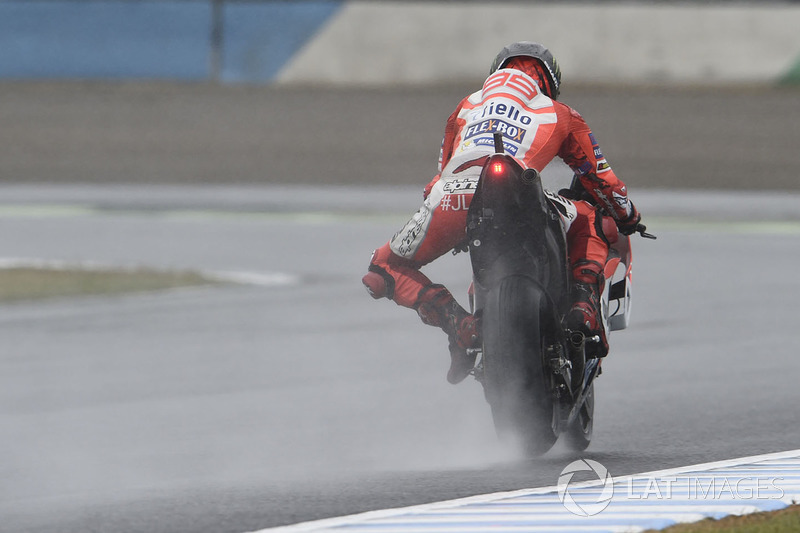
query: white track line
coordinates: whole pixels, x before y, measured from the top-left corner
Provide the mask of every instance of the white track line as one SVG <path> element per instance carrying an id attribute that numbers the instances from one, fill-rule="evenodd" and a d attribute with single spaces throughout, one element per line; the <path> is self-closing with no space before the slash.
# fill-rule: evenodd
<path id="1" fill-rule="evenodd" d="M 296 285 L 300 282 L 298 277 L 290 274 L 275 272 L 258 272 L 236 271 L 201 271 L 202 275 L 210 279 L 248 285 L 255 285 L 265 287 L 271 287 Z"/>
<path id="2" fill-rule="evenodd" d="M 92 272 L 108 271 L 123 272 L 134 271 L 141 267 L 112 265 L 91 261 L 71 262 L 59 260 L 51 260 L 27 258 L 0 258 L 0 269 L 27 268 L 55 270 L 80 270 Z M 210 271 L 198 270 L 197 273 L 210 280 L 265 287 L 275 287 L 297 285 L 301 280 L 296 276 L 291 274 L 276 272 L 230 271 Z"/>
<path id="3" fill-rule="evenodd" d="M 559 486 L 495 493 L 408 507 L 375 511 L 261 530 L 252 533 L 290 533 L 336 531 L 357 531 L 361 533 L 454 532 L 464 533 L 515 532 L 591 532 L 632 533 L 652 529 L 662 529 L 676 523 L 697 521 L 707 517 L 720 518 L 725 516 L 780 509 L 800 500 L 800 450 L 796 450 L 682 467 L 614 478 L 612 484 L 614 491 L 606 508 L 590 516 L 580 516 L 569 511 L 559 494 Z M 572 484 L 568 486 L 567 497 L 586 507 L 597 504 L 608 487 L 600 479 L 596 481 Z"/>

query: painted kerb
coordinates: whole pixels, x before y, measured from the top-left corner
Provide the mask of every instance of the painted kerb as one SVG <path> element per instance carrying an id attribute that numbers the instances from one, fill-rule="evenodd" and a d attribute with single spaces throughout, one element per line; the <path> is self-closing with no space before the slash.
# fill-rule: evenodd
<path id="1" fill-rule="evenodd" d="M 566 466 L 559 476 L 558 486 L 489 494 L 404 508 L 381 510 L 263 530 L 257 533 L 286 533 L 340 531 L 368 533 L 439 531 L 480 533 L 578 531 L 585 532 L 632 533 L 664 528 L 679 523 L 699 521 L 707 517 L 715 518 L 781 509 L 800 499 L 800 450 L 790 451 L 620 477 L 616 478 L 599 462 L 582 458 Z M 573 482 L 574 474 L 591 473 L 589 481 Z"/>

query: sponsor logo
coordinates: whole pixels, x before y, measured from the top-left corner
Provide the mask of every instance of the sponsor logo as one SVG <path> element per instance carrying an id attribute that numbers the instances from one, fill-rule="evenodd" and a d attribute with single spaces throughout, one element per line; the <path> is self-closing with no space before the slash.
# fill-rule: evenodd
<path id="1" fill-rule="evenodd" d="M 408 256 L 414 253 L 417 247 L 417 239 L 425 226 L 428 219 L 428 209 L 424 205 L 412 218 L 403 229 L 394 235 L 391 242 L 391 247 L 396 254 L 402 257 Z"/>
<path id="2" fill-rule="evenodd" d="M 526 129 L 518 127 L 514 125 L 499 119 L 488 119 L 466 127 L 464 134 L 464 139 L 469 139 L 477 135 L 485 133 L 493 133 L 498 132 L 515 142 L 521 142 L 526 133 Z"/>
<path id="3" fill-rule="evenodd" d="M 627 210 L 628 205 L 629 203 L 629 199 L 624 195 L 613 192 L 612 195 L 613 197 L 615 202 L 622 208 Z"/>
<path id="4" fill-rule="evenodd" d="M 519 108 L 513 104 L 498 102 L 494 100 L 490 100 L 468 115 L 469 120 L 476 120 L 493 116 L 504 117 L 510 120 L 518 122 L 524 125 L 529 125 L 533 121 L 532 117 L 521 112 Z"/>
<path id="5" fill-rule="evenodd" d="M 480 146 L 487 146 L 494 147 L 494 142 L 493 138 L 489 137 L 481 137 L 473 140 L 474 144 Z M 511 143 L 503 141 L 504 149 L 507 153 L 515 157 L 518 151 L 518 147 Z"/>
<path id="6" fill-rule="evenodd" d="M 596 169 L 596 173 L 601 173 L 610 170 L 610 166 L 607 162 L 600 149 L 599 145 L 596 140 L 593 134 L 589 132 L 589 138 L 592 143 L 594 157 L 597 162 Z"/>
<path id="7" fill-rule="evenodd" d="M 455 193 L 463 191 L 471 191 L 475 190 L 477 186 L 478 178 L 465 178 L 449 179 L 445 182 L 443 190 L 446 193 Z"/>
<path id="8" fill-rule="evenodd" d="M 604 157 L 599 147 L 599 144 L 593 134 L 594 133 L 589 133 L 589 138 L 592 143 L 594 154 L 597 159 L 601 159 Z"/>
<path id="9" fill-rule="evenodd" d="M 588 160 L 586 161 L 585 161 L 578 167 L 576 171 L 579 175 L 584 176 L 591 172 L 593 169 L 592 165 Z"/>
<path id="10" fill-rule="evenodd" d="M 616 211 L 614 205 L 606 195 L 599 189 L 595 188 L 593 190 L 597 199 L 601 202 L 608 213 L 617 218 L 615 215 Z"/>

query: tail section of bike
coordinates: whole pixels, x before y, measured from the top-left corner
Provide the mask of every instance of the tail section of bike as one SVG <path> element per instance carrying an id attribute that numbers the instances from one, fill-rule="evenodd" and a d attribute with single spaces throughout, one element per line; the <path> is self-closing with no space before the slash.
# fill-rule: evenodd
<path id="1" fill-rule="evenodd" d="M 565 400 L 571 399 L 572 374 L 560 318 L 567 306 L 569 283 L 565 233 L 557 212 L 553 211 L 535 170 L 525 168 L 509 155 L 495 154 L 487 160 L 471 204 L 467 222 L 469 247 L 474 277 L 473 289 L 476 314 L 481 317 L 483 338 L 482 356 L 475 374 L 483 385 L 498 434 L 503 438 L 518 440 L 528 455 L 540 455 L 552 447 L 562 430 L 561 424 L 565 421 Z"/>

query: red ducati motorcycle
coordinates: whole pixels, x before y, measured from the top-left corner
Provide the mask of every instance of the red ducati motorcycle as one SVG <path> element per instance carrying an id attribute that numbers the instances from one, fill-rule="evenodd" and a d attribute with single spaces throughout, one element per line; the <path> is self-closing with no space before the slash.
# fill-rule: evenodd
<path id="1" fill-rule="evenodd" d="M 495 155 L 490 156 L 484 166 L 468 211 L 467 226 L 468 247 L 473 271 L 473 283 L 470 296 L 472 311 L 481 318 L 483 343 L 478 350 L 474 376 L 482 385 L 499 437 L 518 440 L 528 455 L 540 455 L 549 450 L 562 435 L 570 449 L 583 450 L 591 443 L 594 414 L 594 381 L 601 371 L 601 359 L 596 356 L 600 338 L 585 338 L 583 333 L 565 328 L 564 318 L 572 303 L 570 272 L 565 231 L 554 195 L 544 192 L 538 171 L 523 167 L 515 158 L 503 153 L 502 134 L 495 134 Z M 606 286 L 601 298 L 602 316 L 607 333 L 627 328 L 630 312 L 631 288 L 631 254 L 629 237 L 621 235 L 612 245 L 605 269 Z M 643 237 L 654 238 L 641 223 L 636 229 Z"/>

